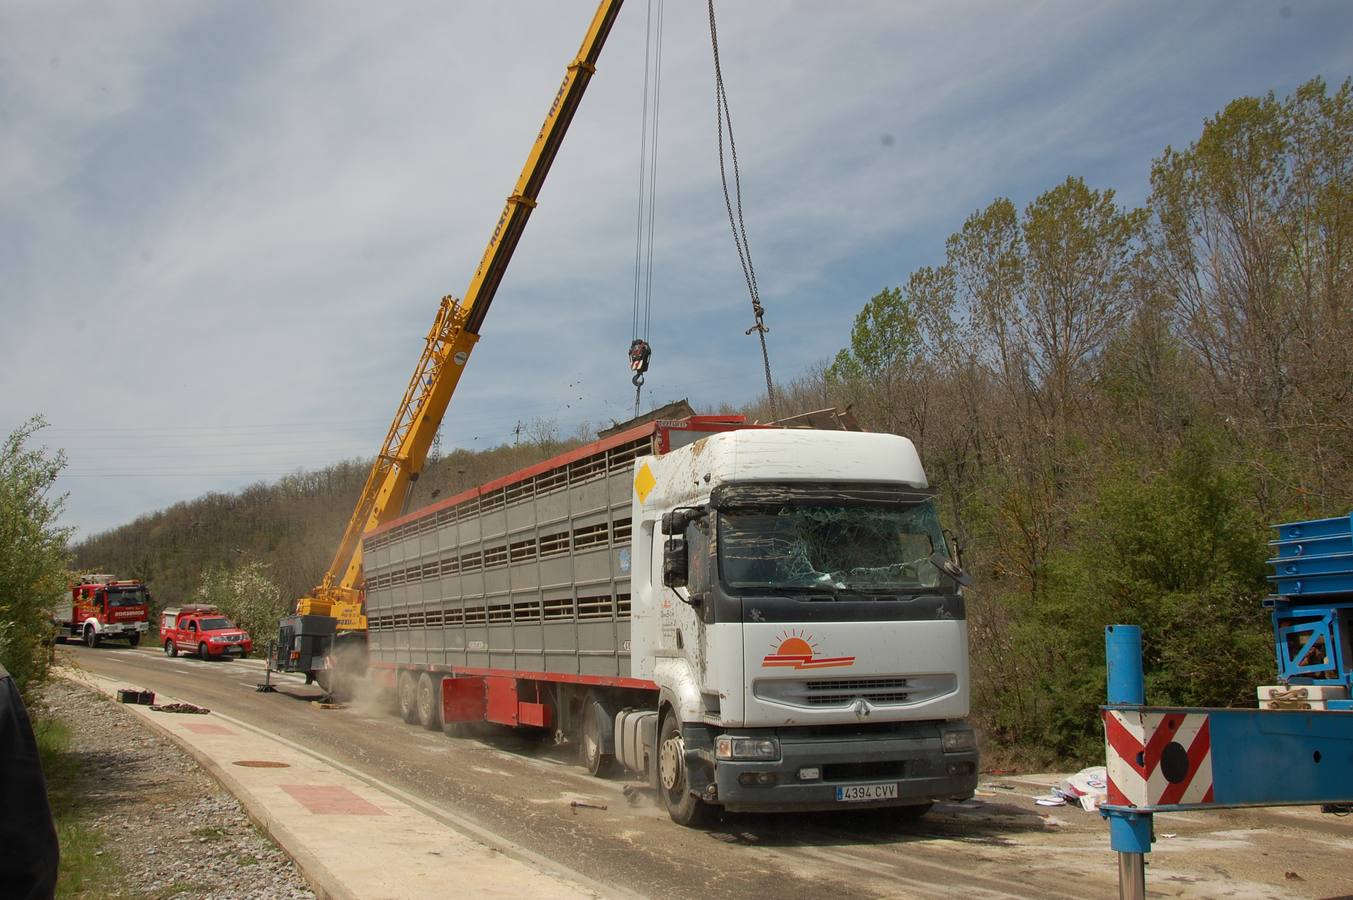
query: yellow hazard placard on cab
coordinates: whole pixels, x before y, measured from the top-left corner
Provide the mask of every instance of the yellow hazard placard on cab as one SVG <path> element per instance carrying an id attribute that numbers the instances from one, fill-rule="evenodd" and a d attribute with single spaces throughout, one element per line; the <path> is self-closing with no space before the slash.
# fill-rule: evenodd
<path id="1" fill-rule="evenodd" d="M 635 480 L 635 489 L 641 503 L 645 502 L 648 495 L 653 490 L 656 485 L 656 480 L 648 464 L 644 463 L 637 472 Z"/>

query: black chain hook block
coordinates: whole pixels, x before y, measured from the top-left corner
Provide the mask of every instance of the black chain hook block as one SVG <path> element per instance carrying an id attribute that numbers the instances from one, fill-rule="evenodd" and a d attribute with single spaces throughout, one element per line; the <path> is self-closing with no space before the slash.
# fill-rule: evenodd
<path id="1" fill-rule="evenodd" d="M 641 387 L 644 383 L 644 374 L 648 369 L 652 351 L 650 346 L 645 340 L 635 338 L 632 342 L 629 352 L 630 369 L 635 373 L 632 379 L 632 384 L 637 387 Z"/>
<path id="2" fill-rule="evenodd" d="M 769 333 L 769 328 L 763 324 L 764 309 L 758 299 L 753 299 L 752 303 L 755 321 L 754 325 L 745 331 L 745 335 L 750 335 L 756 332 L 763 334 Z"/>

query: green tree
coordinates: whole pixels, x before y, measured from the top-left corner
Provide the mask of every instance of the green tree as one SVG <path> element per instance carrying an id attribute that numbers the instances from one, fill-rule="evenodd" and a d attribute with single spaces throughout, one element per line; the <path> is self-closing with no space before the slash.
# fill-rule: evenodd
<path id="1" fill-rule="evenodd" d="M 193 597 L 195 602 L 211 604 L 217 607 L 236 624 L 249 632 L 259 649 L 263 649 L 276 631 L 279 618 L 286 614 L 289 606 L 280 589 L 268 576 L 268 566 L 259 562 L 249 562 L 232 569 L 221 566 L 212 567 L 203 573 L 202 580 Z"/>
<path id="2" fill-rule="evenodd" d="M 11 433 L 0 447 L 0 660 L 22 692 L 46 675 L 47 648 L 52 638 L 50 611 L 67 586 L 68 542 L 72 529 L 58 525 L 65 496 L 53 496 L 52 488 L 65 463 L 64 452 L 30 448 L 29 441 L 47 422 L 36 416 Z"/>
<path id="3" fill-rule="evenodd" d="M 924 385 L 929 369 L 922 355 L 922 340 L 910 293 L 894 287 L 884 289 L 870 299 L 855 318 L 848 347 L 840 350 L 824 373 L 829 391 L 850 394 L 863 421 L 876 430 L 904 433 L 920 442 L 924 437 L 929 397 Z"/>
<path id="4" fill-rule="evenodd" d="M 1334 92 L 1317 77 L 1282 101 L 1272 95 L 1238 98 L 1204 124 L 1200 138 L 1182 151 L 1168 147 L 1152 167 L 1150 273 L 1170 312 L 1175 336 L 1191 353 L 1202 392 L 1228 430 L 1239 453 L 1255 463 L 1260 508 L 1271 517 L 1296 508 L 1303 514 L 1339 514 L 1353 501 L 1353 418 L 1347 414 L 1353 382 L 1353 113 L 1353 85 L 1347 80 Z"/>

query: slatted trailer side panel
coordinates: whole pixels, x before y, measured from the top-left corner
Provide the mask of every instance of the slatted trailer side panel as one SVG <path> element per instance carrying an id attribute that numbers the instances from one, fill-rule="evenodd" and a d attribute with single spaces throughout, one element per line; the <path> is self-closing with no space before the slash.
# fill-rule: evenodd
<path id="1" fill-rule="evenodd" d="M 364 546 L 369 653 L 372 663 L 550 673 L 567 676 L 629 677 L 630 671 L 630 521 L 634 458 L 654 451 L 656 431 L 626 432 L 437 504 L 366 536 Z"/>

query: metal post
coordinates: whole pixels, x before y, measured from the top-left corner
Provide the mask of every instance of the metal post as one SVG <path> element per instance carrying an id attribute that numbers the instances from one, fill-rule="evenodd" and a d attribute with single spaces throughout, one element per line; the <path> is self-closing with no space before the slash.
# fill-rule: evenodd
<path id="1" fill-rule="evenodd" d="M 1133 705 L 1140 706 L 1145 704 L 1141 631 L 1139 626 L 1129 625 L 1110 625 L 1105 631 L 1108 674 L 1107 701 L 1109 705 Z"/>
<path id="2" fill-rule="evenodd" d="M 270 642 L 268 646 L 265 662 L 265 683 L 256 686 L 256 692 L 276 692 L 276 688 L 271 683 L 271 675 L 273 660 L 275 642 Z"/>
<path id="3" fill-rule="evenodd" d="M 1145 854 L 1151 850 L 1152 814 L 1105 810 L 1110 824 L 1111 848 L 1118 853 L 1119 900 L 1145 900 Z M 1136 625 L 1110 625 L 1105 630 L 1107 669 L 1107 699 L 1109 705 L 1144 705 L 1144 679 L 1141 649 L 1141 629 Z"/>

